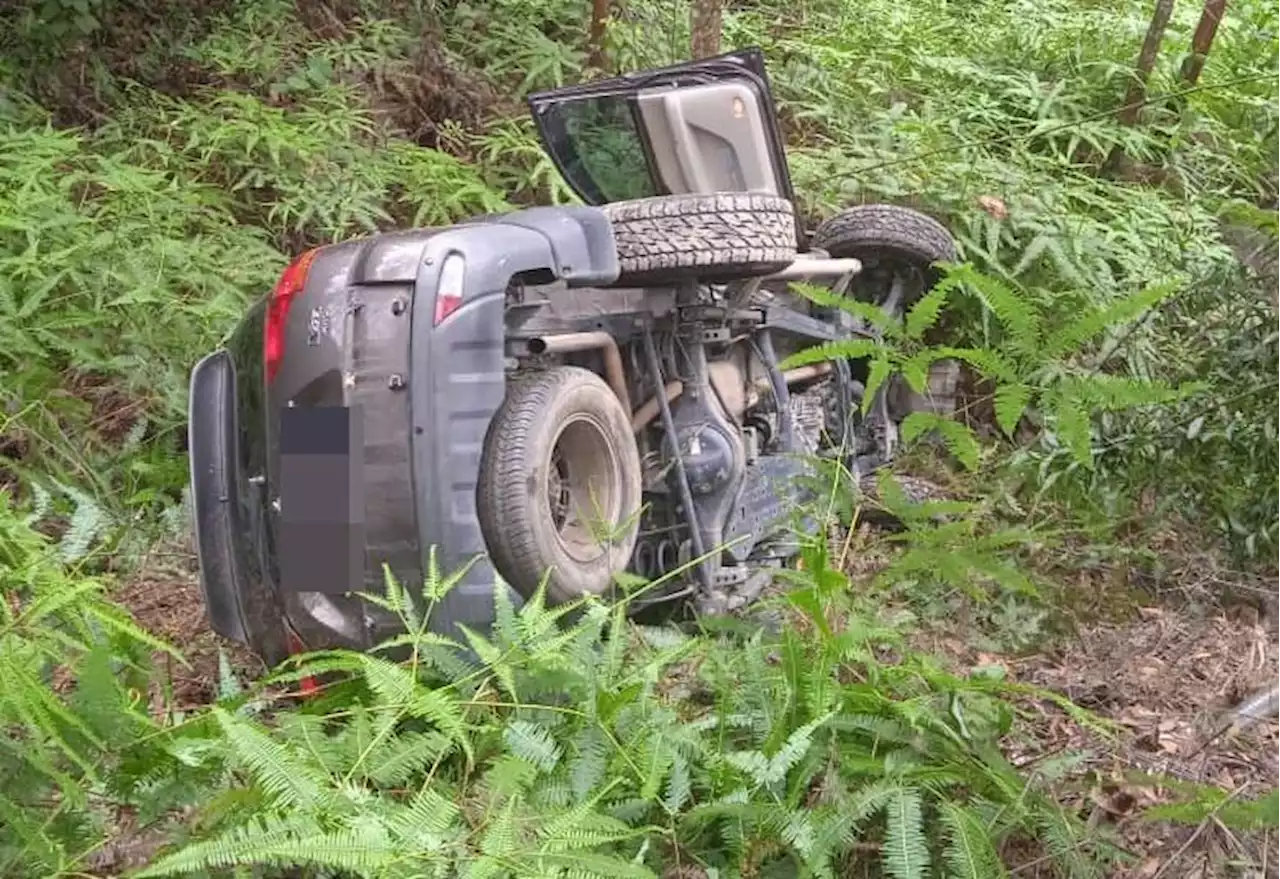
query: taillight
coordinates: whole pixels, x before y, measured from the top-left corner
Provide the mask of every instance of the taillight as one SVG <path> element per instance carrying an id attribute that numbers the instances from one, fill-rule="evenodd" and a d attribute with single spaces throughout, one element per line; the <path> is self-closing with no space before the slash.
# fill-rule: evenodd
<path id="1" fill-rule="evenodd" d="M 295 259 L 284 271 L 276 285 L 268 302 L 264 333 L 264 365 L 268 382 L 274 380 L 284 355 L 284 339 L 288 313 L 294 298 L 304 287 L 308 271 L 316 251 L 311 249 Z"/>
<path id="2" fill-rule="evenodd" d="M 462 304 L 465 262 L 464 258 L 459 253 L 451 253 L 442 264 L 436 295 L 433 319 L 433 325 L 438 326 Z"/>
<path id="3" fill-rule="evenodd" d="M 300 637 L 286 623 L 286 637 L 287 645 L 290 655 L 295 655 L 307 652 L 306 648 Z M 314 677 L 308 675 L 300 679 L 300 692 L 303 697 L 312 697 L 319 693 L 319 686 Z"/>

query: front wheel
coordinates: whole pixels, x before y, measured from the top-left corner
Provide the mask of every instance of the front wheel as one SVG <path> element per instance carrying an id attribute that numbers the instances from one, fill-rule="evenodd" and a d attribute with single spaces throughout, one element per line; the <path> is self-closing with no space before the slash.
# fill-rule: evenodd
<path id="1" fill-rule="evenodd" d="M 944 225 L 921 212 L 895 205 L 873 204 L 851 207 L 825 220 L 814 232 L 811 245 L 835 258 L 857 258 L 863 263 L 863 271 L 856 277 L 848 293 L 859 300 L 878 306 L 893 319 L 901 319 L 915 302 L 937 282 L 939 274 L 935 264 L 954 262 L 958 256 L 954 239 Z M 866 473 L 892 462 L 898 447 L 898 425 L 912 410 L 921 409 L 936 410 L 933 400 L 911 393 L 899 376 L 893 379 L 879 391 L 860 427 L 856 469 Z M 939 370 L 951 369 L 947 364 L 938 364 Z M 947 378 L 940 372 L 937 381 Z"/>
<path id="2" fill-rule="evenodd" d="M 528 598 L 547 577 L 547 595 L 551 604 L 609 592 L 615 576 L 626 568 L 637 540 L 641 495 L 641 466 L 627 411 L 603 379 L 583 368 L 556 367 L 513 381 L 489 430 L 482 456 L 477 505 L 481 528 L 496 570 L 516 591 Z"/>

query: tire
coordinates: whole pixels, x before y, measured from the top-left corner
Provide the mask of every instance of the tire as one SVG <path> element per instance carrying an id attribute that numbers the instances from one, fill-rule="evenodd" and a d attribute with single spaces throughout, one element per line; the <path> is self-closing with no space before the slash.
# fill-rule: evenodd
<path id="1" fill-rule="evenodd" d="M 620 281 L 626 283 L 674 281 L 689 279 L 724 280 L 766 275 L 787 266 L 796 258 L 797 244 L 793 204 L 788 199 L 767 194 L 715 193 L 675 195 L 619 202 L 602 206 L 613 226 L 621 272 Z"/>
<path id="2" fill-rule="evenodd" d="M 520 594 L 531 597 L 546 576 L 548 601 L 555 604 L 611 591 L 614 576 L 627 566 L 637 539 L 641 498 L 641 465 L 628 414 L 608 385 L 590 370 L 568 366 L 553 368 L 510 383 L 505 400 L 490 426 L 482 455 L 477 500 L 478 516 L 490 557 L 498 573 Z"/>
<path id="3" fill-rule="evenodd" d="M 827 219 L 815 231 L 811 243 L 813 247 L 824 250 L 833 258 L 856 258 L 871 262 L 891 261 L 908 263 L 923 269 L 936 262 L 955 261 L 957 253 L 954 240 L 946 227 L 932 218 L 915 210 L 894 205 L 874 204 L 849 208 Z"/>

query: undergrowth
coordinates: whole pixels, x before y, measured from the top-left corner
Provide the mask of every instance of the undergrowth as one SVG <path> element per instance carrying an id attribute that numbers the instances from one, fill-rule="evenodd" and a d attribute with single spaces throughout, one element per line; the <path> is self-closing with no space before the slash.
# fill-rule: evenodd
<path id="1" fill-rule="evenodd" d="M 391 583 L 388 599 L 414 634 L 369 655 L 324 653 L 244 690 L 228 666 L 216 707 L 176 715 L 146 655 L 163 649 L 106 598 L 112 570 L 127 568 L 159 531 L 185 529 L 183 432 L 188 371 L 301 248 L 385 228 L 441 224 L 522 204 L 572 202 L 518 103 L 528 92 L 586 77 L 585 5 L 567 0 L 281 2 L 129 3 L 122 0 L 22 0 L 0 8 L 0 674 L 0 875 L 82 875 L 100 866 L 125 827 L 150 833 L 151 873 L 211 873 L 216 865 L 310 863 L 318 875 L 654 875 L 676 865 L 714 875 L 997 875 L 1029 846 L 1065 876 L 1096 875 L 1115 853 L 1053 796 L 1054 762 L 1028 774 L 1010 766 L 999 749 L 1028 693 L 982 673 L 958 678 L 903 643 L 910 624 L 881 613 L 884 597 L 929 614 L 974 613 L 984 634 L 1021 647 L 1040 639 L 1049 593 L 1028 556 L 1075 530 L 1104 546 L 1177 515 L 1223 543 L 1241 565 L 1273 569 L 1277 542 L 1277 341 L 1274 290 L 1277 27 L 1272 7 L 1250 0 L 1231 4 L 1198 87 L 1185 90 L 1176 74 L 1198 10 L 1178 5 L 1136 126 L 1116 120 L 1150 4 L 1017 0 L 733 4 L 725 12 L 725 47 L 764 47 L 801 207 L 815 219 L 852 202 L 910 203 L 948 221 L 965 262 L 879 341 L 826 352 L 872 357 L 872 381 L 920 383 L 931 361 L 962 360 L 972 389 L 960 422 L 915 416 L 905 439 L 939 438 L 955 460 L 964 503 L 909 504 L 885 481 L 880 498 L 903 530 L 871 548 L 885 557 L 874 581 L 856 585 L 815 545 L 787 584 L 783 631 L 644 628 L 607 606 L 505 608 L 496 633 L 458 645 L 424 632 L 429 607 L 451 581 L 433 577 L 424 596 Z M 616 3 L 606 46 L 617 70 L 682 61 L 688 42 L 687 3 Z M 1229 803 L 1218 789 L 1196 789 L 1157 818 L 1256 822 L 1272 801 Z M 327 695 L 301 708 L 278 694 L 293 681 L 323 671 Z M 1244 233 L 1268 242 L 1272 262 L 1242 266 L 1237 242 Z M 847 525 L 865 499 L 840 497 Z"/>
<path id="2" fill-rule="evenodd" d="M 27 628 L 59 611 L 69 623 L 93 617 L 136 648 L 146 640 L 98 601 L 51 602 L 43 582 L 17 617 L 7 619 L 5 718 L 26 730 L 6 753 L 6 782 L 0 804 L 8 818 L 0 835 L 6 875 L 74 872 L 102 845 L 117 809 L 135 808 L 142 826 L 165 822 L 183 805 L 196 812 L 139 876 L 192 874 L 236 864 L 337 870 L 341 875 L 656 876 L 669 865 L 697 865 L 708 875 L 841 875 L 870 866 L 891 877 L 927 876 L 936 862 L 958 877 L 999 876 L 1007 845 L 1038 844 L 1066 876 L 1094 876 L 1115 853 L 1049 794 L 1052 766 L 1028 775 L 1012 767 L 998 748 L 1025 697 L 1047 698 L 1088 724 L 1090 718 L 1060 697 L 1009 684 L 984 672 L 958 677 L 903 646 L 902 634 L 853 591 L 815 543 L 784 602 L 790 625 L 774 636 L 755 627 L 699 633 L 632 623 L 624 607 L 590 600 L 549 608 L 540 594 L 516 611 L 498 587 L 498 622 L 487 638 L 468 630 L 460 643 L 428 631 L 431 609 L 457 579 L 432 572 L 420 593 L 389 580 L 386 597 L 368 596 L 402 617 L 406 633 L 368 653 L 328 651 L 301 656 L 248 691 L 228 673 L 218 705 L 189 717 L 151 716 L 130 689 L 143 668 L 82 634 L 58 659 L 79 675 L 74 695 L 63 696 L 33 678 L 52 627 Z M 325 680 L 325 694 L 298 709 L 281 700 L 280 690 L 309 675 Z M 29 553 L 39 541 L 10 513 L 4 535 Z M 93 582 L 60 593 L 85 599 Z M 53 783 L 67 798 L 48 798 Z"/>

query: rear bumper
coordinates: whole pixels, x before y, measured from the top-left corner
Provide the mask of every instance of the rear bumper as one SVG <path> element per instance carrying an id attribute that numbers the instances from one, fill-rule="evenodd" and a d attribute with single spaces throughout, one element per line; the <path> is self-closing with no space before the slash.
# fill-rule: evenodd
<path id="1" fill-rule="evenodd" d="M 238 458 L 236 376 L 232 358 L 222 349 L 203 358 L 191 372 L 188 433 L 194 541 L 207 613 L 214 632 L 247 645 L 272 665 L 288 654 L 281 608 L 263 574 L 260 556 L 251 538 L 260 509 L 258 499 L 244 496 Z"/>

